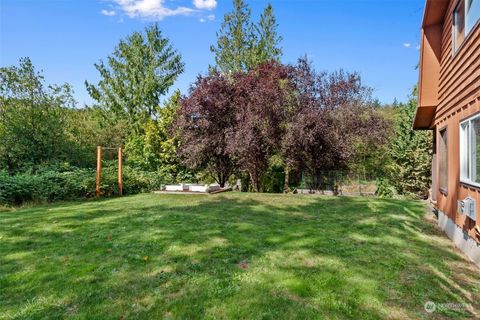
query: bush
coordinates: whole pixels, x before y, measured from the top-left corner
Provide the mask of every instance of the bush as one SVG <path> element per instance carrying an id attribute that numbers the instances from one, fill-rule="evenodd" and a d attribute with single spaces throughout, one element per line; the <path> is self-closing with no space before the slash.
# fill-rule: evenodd
<path id="1" fill-rule="evenodd" d="M 261 180 L 261 184 L 263 188 L 262 192 L 271 193 L 282 193 L 284 190 L 285 175 L 282 167 L 272 167 L 267 170 L 265 174 L 262 175 Z"/>
<path id="2" fill-rule="evenodd" d="M 33 200 L 36 196 L 36 192 L 37 188 L 41 186 L 41 182 L 36 176 L 20 175 L 10 176 L 6 171 L 0 171 L 0 203 L 7 204 L 20 204 L 20 203 Z"/>
<path id="3" fill-rule="evenodd" d="M 10 175 L 4 171 L 0 171 L 0 204 L 13 205 L 19 205 L 26 202 L 51 202 L 63 200 L 68 200 L 93 197 L 95 195 L 96 181 L 96 173 L 94 169 L 84 169 L 73 167 L 56 166 L 58 167 L 49 166 L 38 170 L 34 173 L 18 173 L 14 175 Z M 124 166 L 123 175 L 123 190 L 124 194 L 133 194 L 160 189 L 163 180 L 161 174 L 154 172 L 146 172 L 136 168 Z M 118 194 L 117 169 L 115 165 L 107 164 L 102 171 L 101 188 L 102 196 L 111 196 Z"/>
<path id="4" fill-rule="evenodd" d="M 383 198 L 393 198 L 396 192 L 394 187 L 390 182 L 389 180 L 384 178 L 379 178 L 381 179 L 377 179 L 377 189 L 375 193 L 376 196 Z"/>
<path id="5" fill-rule="evenodd" d="M 388 169 L 388 176 L 391 183 L 400 194 L 409 198 L 417 198 L 424 199 L 428 198 L 431 181 L 432 146 L 433 140 L 432 132 L 428 131 L 414 131 L 412 125 L 416 110 L 417 104 L 417 98 L 414 94 L 406 105 L 399 105 L 398 115 L 396 120 L 395 131 L 391 142 L 389 151 L 392 159 L 392 163 Z"/>

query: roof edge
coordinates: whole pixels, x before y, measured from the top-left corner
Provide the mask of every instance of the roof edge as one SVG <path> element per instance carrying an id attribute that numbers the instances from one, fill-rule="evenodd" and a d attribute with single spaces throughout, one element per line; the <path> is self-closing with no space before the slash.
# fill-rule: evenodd
<path id="1" fill-rule="evenodd" d="M 422 23 L 422 27 L 426 27 L 432 25 L 443 23 L 449 4 L 451 0 L 426 0 L 423 17 Z"/>

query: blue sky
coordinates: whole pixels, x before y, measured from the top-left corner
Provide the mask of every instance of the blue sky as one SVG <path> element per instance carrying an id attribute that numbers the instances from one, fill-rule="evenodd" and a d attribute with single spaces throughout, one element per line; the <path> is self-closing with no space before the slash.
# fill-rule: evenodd
<path id="1" fill-rule="evenodd" d="M 68 82 L 73 86 L 79 106 L 91 103 L 83 81 L 96 82 L 99 78 L 93 64 L 111 53 L 119 40 L 136 30 L 140 30 L 153 21 L 158 21 L 164 33 L 181 53 L 186 64 L 186 71 L 173 86 L 185 93 L 198 74 L 206 72 L 209 64 L 213 63 L 213 56 L 208 48 L 215 42 L 215 33 L 219 28 L 224 14 L 232 8 L 232 0 L 0 0 L 0 66 L 16 65 L 20 57 L 29 56 L 36 67 L 43 70 L 47 82 L 58 84 Z M 340 68 L 360 72 L 365 83 L 374 88 L 374 96 L 385 102 L 392 102 L 394 98 L 404 102 L 418 78 L 418 72 L 415 67 L 419 60 L 420 26 L 424 2 L 420 0 L 271 0 L 279 25 L 279 32 L 283 37 L 283 63 L 294 63 L 299 56 L 308 55 L 318 70 L 335 70 Z M 264 0 L 249 0 L 253 18 L 257 19 L 268 1 Z"/>

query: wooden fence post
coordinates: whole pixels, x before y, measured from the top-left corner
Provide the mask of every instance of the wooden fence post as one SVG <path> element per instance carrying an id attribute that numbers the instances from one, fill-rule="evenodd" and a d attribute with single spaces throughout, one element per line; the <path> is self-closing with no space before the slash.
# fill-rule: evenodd
<path id="1" fill-rule="evenodd" d="M 123 194 L 123 190 L 122 171 L 122 147 L 118 148 L 118 187 L 119 195 L 122 196 Z"/>
<path id="2" fill-rule="evenodd" d="M 100 187 L 101 179 L 102 161 L 102 148 L 103 147 L 99 146 L 97 148 L 97 163 L 96 182 L 96 196 L 99 197 L 101 192 Z"/>

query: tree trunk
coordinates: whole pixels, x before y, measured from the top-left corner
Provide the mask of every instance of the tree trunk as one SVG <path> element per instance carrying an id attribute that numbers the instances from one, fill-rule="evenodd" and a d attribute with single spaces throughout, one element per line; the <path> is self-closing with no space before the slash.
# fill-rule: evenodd
<path id="1" fill-rule="evenodd" d="M 258 193 L 260 191 L 258 177 L 256 174 L 249 173 L 250 175 L 251 180 L 254 191 Z"/>
<path id="2" fill-rule="evenodd" d="M 224 188 L 225 186 L 225 175 L 222 173 L 220 173 L 219 176 L 219 184 L 221 188 Z"/>
<path id="3" fill-rule="evenodd" d="M 289 177 L 290 169 L 288 165 L 286 166 L 285 167 L 285 172 L 284 189 L 284 193 L 288 193 L 289 191 Z"/>

